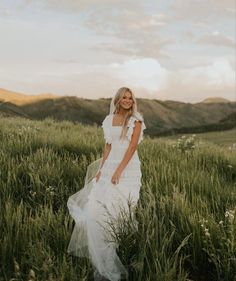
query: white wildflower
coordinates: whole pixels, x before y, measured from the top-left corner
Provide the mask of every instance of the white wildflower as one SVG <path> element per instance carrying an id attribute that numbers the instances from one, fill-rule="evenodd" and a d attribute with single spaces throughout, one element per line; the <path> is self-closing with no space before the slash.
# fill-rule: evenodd
<path id="1" fill-rule="evenodd" d="M 225 215 L 225 217 L 229 219 L 229 220 L 233 220 L 234 219 L 235 211 L 236 210 L 226 210 Z"/>
<path id="2" fill-rule="evenodd" d="M 210 237 L 209 229 L 207 228 L 204 229 L 205 235 L 206 236 Z"/>

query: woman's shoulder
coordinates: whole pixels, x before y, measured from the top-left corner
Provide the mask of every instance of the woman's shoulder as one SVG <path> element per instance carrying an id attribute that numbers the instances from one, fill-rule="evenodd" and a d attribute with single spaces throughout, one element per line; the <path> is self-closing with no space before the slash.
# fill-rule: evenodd
<path id="1" fill-rule="evenodd" d="M 144 119 L 142 114 L 138 112 L 136 112 L 130 117 L 129 121 L 128 126 L 127 136 L 130 141 L 131 141 L 132 136 L 135 125 L 135 121 L 141 121 L 142 125 L 141 123 L 141 131 L 138 143 L 140 143 L 143 139 L 143 132 L 146 128 L 146 126 L 144 122 Z"/>
<path id="2" fill-rule="evenodd" d="M 133 128 L 135 127 L 135 121 L 141 121 L 142 125 L 142 130 L 146 129 L 146 126 L 144 122 L 144 119 L 142 114 L 138 112 L 135 112 L 130 118 L 128 122 L 128 127 Z"/>
<path id="3" fill-rule="evenodd" d="M 108 125 L 108 124 L 112 119 L 113 114 L 108 114 L 108 116 L 107 114 L 102 122 L 102 126 Z"/>
<path id="4" fill-rule="evenodd" d="M 134 123 L 136 121 L 140 121 L 144 122 L 144 118 L 142 114 L 141 113 L 137 111 L 138 112 L 133 113 L 131 116 L 129 121 L 131 122 L 129 123 Z"/>

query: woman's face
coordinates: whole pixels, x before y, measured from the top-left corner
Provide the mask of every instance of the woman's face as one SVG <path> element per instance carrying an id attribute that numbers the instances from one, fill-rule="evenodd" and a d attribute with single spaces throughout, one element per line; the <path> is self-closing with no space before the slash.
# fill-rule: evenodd
<path id="1" fill-rule="evenodd" d="M 131 108 L 134 102 L 132 96 L 132 94 L 130 92 L 126 91 L 123 97 L 120 102 L 120 105 L 122 108 L 127 110 Z"/>

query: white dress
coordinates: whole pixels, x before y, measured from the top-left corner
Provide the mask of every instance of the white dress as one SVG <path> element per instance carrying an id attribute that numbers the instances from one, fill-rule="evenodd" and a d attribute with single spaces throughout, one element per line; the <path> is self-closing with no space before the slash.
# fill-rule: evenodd
<path id="1" fill-rule="evenodd" d="M 69 211 L 75 222 L 75 226 L 70 241 L 67 252 L 73 255 L 83 257 L 89 258 L 95 270 L 94 277 L 95 280 L 100 280 L 104 277 L 111 281 L 117 281 L 123 279 L 128 279 L 128 271 L 121 262 L 116 252 L 117 245 L 110 235 L 109 224 L 110 218 L 118 218 L 120 209 L 129 211 L 128 202 L 132 201 L 133 208 L 138 202 L 141 184 L 141 173 L 139 155 L 138 157 L 137 149 L 123 171 L 117 185 L 112 184 L 111 179 L 117 167 L 122 160 L 131 140 L 136 119 L 142 121 L 142 125 L 141 132 L 138 143 L 143 139 L 143 131 L 146 127 L 142 117 L 137 111 L 135 115 L 130 117 L 128 124 L 128 128 L 125 140 L 120 140 L 120 136 L 122 128 L 121 126 L 112 126 L 113 114 L 108 114 L 102 123 L 105 141 L 111 145 L 111 150 L 101 169 L 101 176 L 97 183 L 95 178 L 89 179 L 88 170 L 86 176 L 85 185 L 80 191 L 69 197 L 67 204 Z M 94 162 L 95 168 L 92 174 L 94 176 L 102 160 L 100 159 Z"/>

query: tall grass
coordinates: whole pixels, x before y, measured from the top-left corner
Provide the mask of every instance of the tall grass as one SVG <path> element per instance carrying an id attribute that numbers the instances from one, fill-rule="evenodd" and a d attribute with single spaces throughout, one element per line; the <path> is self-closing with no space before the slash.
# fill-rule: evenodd
<path id="1" fill-rule="evenodd" d="M 136 217 L 138 221 L 138 228 L 135 232 L 130 219 L 124 219 L 119 228 L 115 230 L 114 236 L 119 242 L 118 254 L 129 271 L 130 281 L 185 281 L 189 280 L 236 281 L 236 246 L 235 242 L 236 232 L 236 158 L 232 151 L 211 144 L 197 146 L 190 151 L 181 151 L 165 140 L 146 138 L 139 146 L 138 150 L 142 164 L 142 187 L 138 204 L 136 208 Z M 0 263 L 0 280 L 51 280 L 92 280 L 93 272 L 89 260 L 69 256 L 66 251 L 74 224 L 67 210 L 66 203 L 69 196 L 83 187 L 87 165 L 101 156 L 103 145 L 102 129 L 95 127 L 87 127 L 69 122 L 56 122 L 50 119 L 43 121 L 32 121 L 14 118 L 1 118 L 0 123 Z"/>

